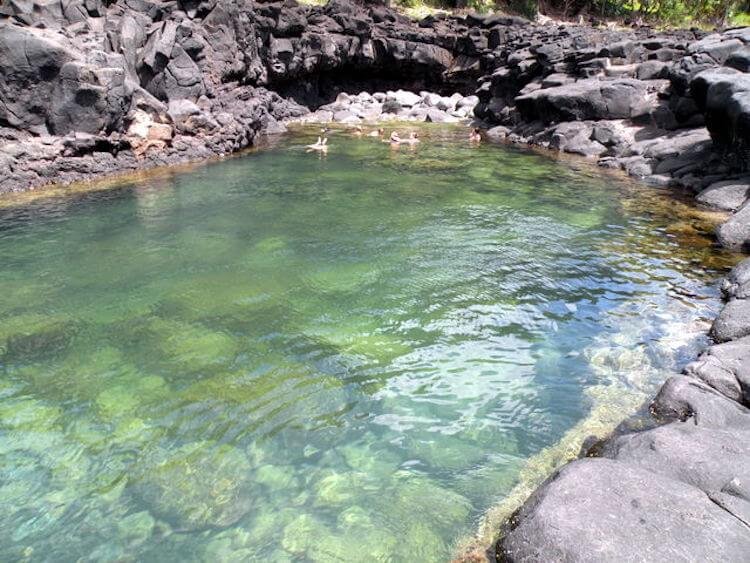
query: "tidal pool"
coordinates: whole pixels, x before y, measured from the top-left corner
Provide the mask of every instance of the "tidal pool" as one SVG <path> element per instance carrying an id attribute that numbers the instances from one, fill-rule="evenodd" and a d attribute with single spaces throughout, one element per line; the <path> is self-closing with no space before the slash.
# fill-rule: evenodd
<path id="1" fill-rule="evenodd" d="M 449 559 L 458 541 L 474 532 L 486 511 L 522 486 L 526 468 L 593 418 L 626 416 L 704 344 L 705 321 L 718 306 L 716 280 L 726 261 L 701 234 L 701 216 L 668 194 L 518 149 L 469 145 L 464 128 L 424 128 L 424 142 L 412 151 L 333 131 L 328 156 L 306 154 L 301 146 L 315 139 L 315 129 L 289 135 L 262 151 L 181 173 L 164 174 L 108 190 L 4 205 L 0 216 L 0 560 L 237 561 L 439 561 Z"/>

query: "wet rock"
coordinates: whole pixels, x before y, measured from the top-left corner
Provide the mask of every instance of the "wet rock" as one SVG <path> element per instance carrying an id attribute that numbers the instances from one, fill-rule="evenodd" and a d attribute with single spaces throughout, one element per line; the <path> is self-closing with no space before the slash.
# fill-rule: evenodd
<path id="1" fill-rule="evenodd" d="M 639 554 L 658 553 L 660 557 L 672 560 L 712 559 L 741 560 L 750 555 L 750 538 L 743 523 L 710 500 L 701 490 L 681 482 L 629 464 L 606 459 L 585 459 L 568 464 L 537 490 L 512 519 L 511 527 L 497 546 L 497 558 L 506 561 L 558 560 L 562 561 L 619 560 L 636 547 Z"/>
<path id="2" fill-rule="evenodd" d="M 745 299 L 750 297 L 750 259 L 744 259 L 741 263 L 734 267 L 722 284 L 722 291 L 727 298 Z"/>
<path id="3" fill-rule="evenodd" d="M 750 244 L 750 206 L 745 204 L 723 224 L 718 227 L 717 232 L 717 238 L 722 245 L 729 248 L 742 249 L 747 249 Z"/>
<path id="4" fill-rule="evenodd" d="M 712 326 L 711 333 L 715 340 L 719 342 L 726 342 L 750 335 L 750 300 L 742 299 L 733 299 L 726 304 Z"/>

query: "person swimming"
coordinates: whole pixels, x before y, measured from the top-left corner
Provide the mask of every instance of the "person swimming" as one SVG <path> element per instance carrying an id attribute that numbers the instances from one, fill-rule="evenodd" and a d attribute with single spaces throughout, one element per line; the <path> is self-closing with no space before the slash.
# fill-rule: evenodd
<path id="1" fill-rule="evenodd" d="M 415 132 L 413 131 L 409 133 L 409 138 L 402 141 L 408 144 L 413 145 L 420 143 L 421 141 L 418 136 L 419 135 Z"/>
<path id="2" fill-rule="evenodd" d="M 315 151 L 320 152 L 327 152 L 328 148 L 329 148 L 327 144 L 328 140 L 327 137 L 318 137 L 317 142 L 313 144 L 306 146 L 307 152 L 311 152 Z"/>
<path id="3" fill-rule="evenodd" d="M 384 129 L 382 128 L 378 128 L 377 130 L 373 130 L 366 136 L 371 137 L 381 137 L 384 133 Z"/>
<path id="4" fill-rule="evenodd" d="M 393 131 L 390 136 L 389 141 L 391 145 L 398 145 L 405 141 L 406 140 L 402 139 L 396 131 Z"/>
<path id="5" fill-rule="evenodd" d="M 469 138 L 470 142 L 481 142 L 481 138 L 480 129 L 478 128 L 474 128 L 471 132 Z"/>
<path id="6" fill-rule="evenodd" d="M 360 137 L 362 136 L 364 132 L 362 127 L 360 125 L 356 125 L 353 129 L 352 134 L 355 136 Z"/>

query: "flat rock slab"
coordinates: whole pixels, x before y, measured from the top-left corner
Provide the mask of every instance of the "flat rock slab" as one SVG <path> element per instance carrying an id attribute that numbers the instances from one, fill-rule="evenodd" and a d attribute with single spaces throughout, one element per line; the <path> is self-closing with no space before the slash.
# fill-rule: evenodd
<path id="1" fill-rule="evenodd" d="M 714 502 L 700 489 L 628 464 L 606 459 L 582 459 L 569 464 L 553 476 L 527 501 L 514 518 L 517 526 L 506 534 L 496 548 L 499 561 L 527 562 L 550 561 L 576 562 L 581 561 L 746 561 L 750 559 L 750 534 L 746 525 Z"/>
<path id="2" fill-rule="evenodd" d="M 741 207 L 747 201 L 750 190 L 750 179 L 743 179 L 741 180 L 730 180 L 714 183 L 699 193 L 695 198 L 698 202 L 713 208 L 729 211 L 735 211 Z"/>

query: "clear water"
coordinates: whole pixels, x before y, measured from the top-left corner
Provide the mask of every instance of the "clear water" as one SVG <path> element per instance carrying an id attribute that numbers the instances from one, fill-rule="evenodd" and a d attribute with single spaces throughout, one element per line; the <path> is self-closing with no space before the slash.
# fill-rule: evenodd
<path id="1" fill-rule="evenodd" d="M 5 207 L 0 215 L 0 560 L 279 561 L 438 561 L 448 559 L 457 540 L 474 529 L 482 514 L 511 490 L 527 460 L 555 442 L 596 407 L 588 390 L 596 386 L 646 394 L 701 343 L 699 321 L 715 306 L 715 271 L 702 267 L 713 253 L 708 245 L 689 251 L 678 236 L 691 228 L 673 228 L 678 206 L 666 195 L 517 150 L 467 144 L 465 129 L 427 128 L 420 148 L 394 150 L 377 141 L 333 133 L 327 157 L 303 152 L 315 131 L 288 137 L 264 151 L 183 173 L 158 176 L 110 190 Z"/>

